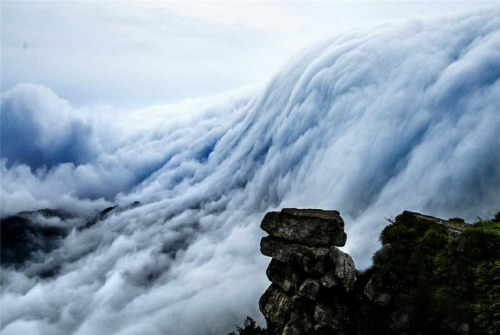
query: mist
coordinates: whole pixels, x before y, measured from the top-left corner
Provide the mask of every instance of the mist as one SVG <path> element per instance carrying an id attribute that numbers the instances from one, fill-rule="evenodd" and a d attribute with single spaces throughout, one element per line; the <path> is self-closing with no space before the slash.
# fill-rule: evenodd
<path id="1" fill-rule="evenodd" d="M 267 211 L 288 207 L 307 207 L 339 210 L 346 224 L 347 242 L 345 247 L 361 270 L 370 266 L 372 253 L 379 247 L 378 236 L 388 219 L 407 209 L 441 217 L 461 216 L 470 222 L 479 216 L 488 218 L 500 209 L 500 11 L 484 10 L 459 15 L 410 20 L 343 34 L 300 53 L 262 87 L 119 114 L 107 113 L 104 106 L 77 108 L 46 86 L 22 83 L 1 95 L 1 214 L 3 219 L 20 212 L 51 208 L 71 212 L 81 220 L 66 219 L 69 231 L 54 249 L 15 267 L 1 267 L 1 334 L 225 334 L 248 314 L 262 322 L 256 302 L 269 284 L 264 273 L 269 260 L 259 253 L 260 222 Z M 90 226 L 81 226 L 105 207 L 120 206 Z"/>

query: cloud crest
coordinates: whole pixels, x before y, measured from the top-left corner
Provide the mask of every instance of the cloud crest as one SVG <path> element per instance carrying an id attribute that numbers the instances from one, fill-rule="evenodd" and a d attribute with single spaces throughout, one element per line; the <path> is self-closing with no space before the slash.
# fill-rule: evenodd
<path id="1" fill-rule="evenodd" d="M 59 98 L 50 90 L 44 87 L 27 84 L 21 84 L 6 92 L 2 98 L 1 129 L 1 145 L 2 157 L 7 159 L 7 165 L 11 166 L 15 163 L 25 164 L 34 169 L 44 166 L 51 167 L 63 163 L 69 162 L 79 164 L 89 161 L 98 149 L 91 143 L 92 129 L 84 120 L 73 113 L 72 109 L 68 102 Z"/>
<path id="2" fill-rule="evenodd" d="M 110 128 L 103 125 L 104 120 L 86 115 L 66 121 L 63 132 L 51 135 L 32 108 L 32 95 L 25 101 L 23 92 L 32 90 L 56 100 L 52 93 L 36 87 L 21 87 L 7 93 L 2 102 L 2 115 L 29 118 L 25 128 L 16 120 L 13 136 L 33 129 L 54 143 L 82 145 L 82 156 L 62 156 L 48 146 L 14 141 L 12 146 L 28 145 L 43 152 L 41 161 L 29 162 L 30 157 L 7 150 L 2 169 L 2 213 L 13 213 L 16 203 L 29 204 L 29 210 L 44 207 L 72 208 L 88 214 L 114 201 L 123 206 L 139 200 L 143 205 L 114 213 L 89 228 L 69 234 L 62 243 L 42 264 L 29 264 L 21 270 L 2 270 L 2 333 L 11 334 L 36 330 L 43 334 L 178 334 L 223 333 L 248 312 L 258 316 L 256 301 L 267 285 L 264 270 L 268 260 L 258 254 L 259 223 L 265 211 L 286 206 L 338 208 L 345 220 L 348 237 L 347 250 L 352 253 L 358 266 L 367 266 L 385 218 L 408 209 L 445 217 L 458 215 L 472 220 L 477 214 L 487 217 L 497 208 L 500 197 L 500 113 L 500 12 L 492 10 L 451 17 L 409 20 L 403 23 L 386 25 L 369 32 L 355 32 L 334 38 L 295 59 L 260 91 L 204 100 L 192 100 L 174 106 L 153 108 L 124 116 Z M 35 271 L 56 264 L 61 267 L 57 276 L 41 282 Z M 65 104 L 39 108 L 52 116 L 71 107 Z M 82 137 L 76 139 L 63 135 L 75 133 Z"/>

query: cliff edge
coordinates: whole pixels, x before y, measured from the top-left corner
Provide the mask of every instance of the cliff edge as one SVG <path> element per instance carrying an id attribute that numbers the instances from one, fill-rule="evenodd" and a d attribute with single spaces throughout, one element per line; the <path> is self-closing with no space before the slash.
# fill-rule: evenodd
<path id="1" fill-rule="evenodd" d="M 406 211 L 396 217 L 379 235 L 383 246 L 373 255 L 373 267 L 363 272 L 357 271 L 351 257 L 337 248 L 345 244 L 347 237 L 344 231 L 344 222 L 338 211 L 287 208 L 279 212 L 266 213 L 260 227 L 270 235 L 261 239 L 261 252 L 272 259 L 265 273 L 272 283 L 260 299 L 259 306 L 267 322 L 267 333 L 285 335 L 332 334 L 385 334 L 499 334 L 500 322 L 500 213 L 490 220 L 481 220 L 471 225 L 458 218 L 445 220 L 419 213 Z"/>

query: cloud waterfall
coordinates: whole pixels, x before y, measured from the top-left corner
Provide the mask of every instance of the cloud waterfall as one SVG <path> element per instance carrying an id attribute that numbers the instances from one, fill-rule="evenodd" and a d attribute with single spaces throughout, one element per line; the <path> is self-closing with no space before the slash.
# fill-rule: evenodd
<path id="1" fill-rule="evenodd" d="M 443 217 L 460 216 L 472 221 L 477 215 L 488 217 L 500 206 L 500 12 L 493 10 L 431 19 L 417 19 L 381 26 L 371 31 L 356 31 L 339 36 L 296 57 L 261 89 L 185 101 L 171 106 L 159 106 L 116 116 L 102 107 L 77 109 L 45 87 L 29 84 L 20 85 L 2 95 L 1 130 L 2 218 L 27 209 L 58 208 L 89 217 L 105 207 L 116 203 L 121 207 L 85 230 L 75 227 L 61 242 L 59 247 L 16 268 L 2 268 L 1 326 L 3 334 L 223 334 L 248 313 L 258 318 L 257 300 L 268 285 L 264 270 L 269 260 L 259 254 L 260 221 L 266 211 L 289 206 L 338 209 L 346 222 L 347 246 L 358 267 L 368 267 L 386 218 L 408 209 Z M 40 273 L 54 268 L 54 276 L 42 279 Z M 141 205 L 126 207 L 138 200 Z"/>

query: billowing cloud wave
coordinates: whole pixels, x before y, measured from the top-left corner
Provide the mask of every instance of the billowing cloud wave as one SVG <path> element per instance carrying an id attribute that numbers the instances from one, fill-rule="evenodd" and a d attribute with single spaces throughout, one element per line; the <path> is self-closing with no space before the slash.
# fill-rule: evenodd
<path id="1" fill-rule="evenodd" d="M 18 162 L 26 164 L 35 169 L 43 165 L 49 168 L 60 163 L 71 162 L 78 164 L 84 163 L 89 160 L 95 150 L 90 142 L 92 129 L 80 118 L 72 112 L 68 102 L 57 98 L 53 92 L 48 89 L 27 84 L 22 84 L 5 94 L 2 101 L 1 126 L 1 140 L 2 157 L 6 158 L 11 165 Z"/>
<path id="2" fill-rule="evenodd" d="M 122 206 L 86 229 L 73 229 L 61 242 L 59 247 L 19 267 L 2 270 L 2 333 L 85 334 L 221 334 L 249 313 L 258 318 L 257 300 L 266 287 L 265 268 L 269 260 L 259 254 L 260 221 L 266 211 L 291 206 L 339 209 L 346 222 L 348 241 L 346 247 L 360 268 L 368 266 L 386 218 L 409 208 L 438 216 L 489 217 L 500 205 L 500 11 L 492 10 L 451 17 L 419 19 L 339 36 L 300 56 L 277 74 L 263 90 L 184 102 L 173 106 L 151 108 L 113 118 L 94 112 L 75 109 L 46 89 L 35 86 L 19 86 L 2 97 L 2 216 L 45 207 L 59 208 L 90 214 L 114 202 Z M 41 279 L 40 272 L 52 269 L 55 275 Z M 137 200 L 141 206 L 125 207 Z M 3 118 L 10 120 L 4 132 Z M 30 131 L 37 136 L 25 138 Z"/>

